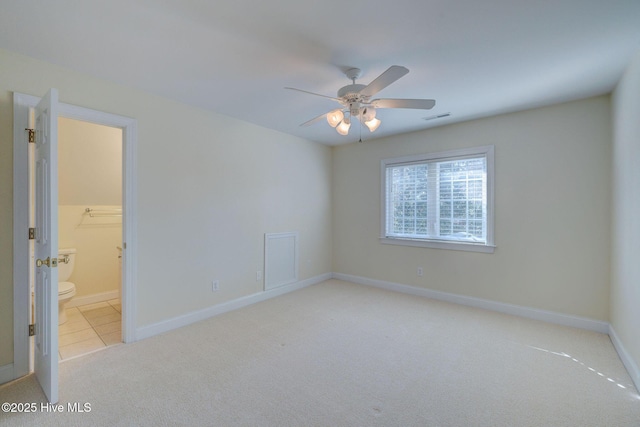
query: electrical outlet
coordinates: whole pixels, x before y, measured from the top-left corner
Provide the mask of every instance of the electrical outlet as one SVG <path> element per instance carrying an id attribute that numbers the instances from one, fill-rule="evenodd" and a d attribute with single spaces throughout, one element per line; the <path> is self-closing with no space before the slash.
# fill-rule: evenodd
<path id="1" fill-rule="evenodd" d="M 418 267 L 417 270 L 417 275 L 418 277 L 422 277 L 424 273 L 422 267 Z"/>
<path id="2" fill-rule="evenodd" d="M 257 270 L 256 275 L 256 281 L 258 281 L 262 280 L 262 270 Z"/>
<path id="3" fill-rule="evenodd" d="M 212 283 L 212 292 L 216 292 L 219 291 L 219 281 L 217 280 L 213 280 Z"/>

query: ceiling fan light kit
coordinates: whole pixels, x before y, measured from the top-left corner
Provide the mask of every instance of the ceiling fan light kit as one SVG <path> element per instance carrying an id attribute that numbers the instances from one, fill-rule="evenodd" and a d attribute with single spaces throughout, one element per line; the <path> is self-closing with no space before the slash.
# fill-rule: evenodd
<path id="1" fill-rule="evenodd" d="M 366 122 L 373 120 L 376 116 L 376 111 L 374 107 L 363 107 L 361 111 L 361 115 L 362 119 Z"/>
<path id="2" fill-rule="evenodd" d="M 410 70 L 401 66 L 393 65 L 375 79 L 368 85 L 356 84 L 355 80 L 360 76 L 361 70 L 357 68 L 351 68 L 345 71 L 345 75 L 352 80 L 352 84 L 340 88 L 337 93 L 337 98 L 327 96 L 299 89 L 288 87 L 284 88 L 332 99 L 341 104 L 342 108 L 331 110 L 300 125 L 308 126 L 325 118 L 331 127 L 335 128 L 340 135 L 348 135 L 351 121 L 354 117 L 367 126 L 370 132 L 374 132 L 381 124 L 381 120 L 376 117 L 376 109 L 383 108 L 394 108 L 431 109 L 435 104 L 435 100 L 425 99 L 377 99 L 371 100 L 372 96 L 407 74 Z"/>
<path id="3" fill-rule="evenodd" d="M 327 120 L 330 126 L 334 128 L 343 120 L 344 116 L 343 112 L 339 109 L 327 113 Z"/>
<path id="4" fill-rule="evenodd" d="M 375 118 L 372 119 L 368 121 L 365 121 L 365 125 L 369 128 L 370 132 L 373 132 L 380 126 L 381 122 L 379 119 Z"/>
<path id="5" fill-rule="evenodd" d="M 348 117 L 346 117 L 337 125 L 336 130 L 339 134 L 343 135 L 347 135 L 349 131 L 349 129 L 351 125 L 350 121 Z"/>

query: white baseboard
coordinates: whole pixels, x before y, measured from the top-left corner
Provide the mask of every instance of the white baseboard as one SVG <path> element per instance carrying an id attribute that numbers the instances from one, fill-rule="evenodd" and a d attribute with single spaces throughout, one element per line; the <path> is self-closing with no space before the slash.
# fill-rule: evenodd
<path id="1" fill-rule="evenodd" d="M 11 381 L 15 379 L 14 374 L 14 365 L 15 364 L 11 363 L 6 365 L 0 366 L 0 384 L 3 384 Z"/>
<path id="2" fill-rule="evenodd" d="M 438 291 L 390 282 L 339 273 L 334 273 L 332 278 L 384 289 L 438 300 L 463 305 L 504 313 L 561 325 L 574 327 L 609 334 L 609 324 L 606 322 L 548 311 L 477 298 Z"/>
<path id="3" fill-rule="evenodd" d="M 269 290 L 250 295 L 193 312 L 147 326 L 141 327 L 136 330 L 136 339 L 139 340 L 147 338 L 203 320 L 218 315 L 251 305 L 260 302 L 300 289 L 328 280 L 332 278 L 332 272 L 321 275 Z"/>
<path id="4" fill-rule="evenodd" d="M 640 391 L 640 369 L 636 363 L 626 350 L 614 329 L 610 324 L 609 329 L 609 336 L 619 356 L 630 376 L 636 388 L 636 390 Z"/>
<path id="5" fill-rule="evenodd" d="M 66 307 L 68 308 L 90 304 L 107 301 L 110 300 L 120 298 L 120 294 L 119 290 L 110 291 L 101 293 L 78 297 L 74 297 L 68 302 Z"/>

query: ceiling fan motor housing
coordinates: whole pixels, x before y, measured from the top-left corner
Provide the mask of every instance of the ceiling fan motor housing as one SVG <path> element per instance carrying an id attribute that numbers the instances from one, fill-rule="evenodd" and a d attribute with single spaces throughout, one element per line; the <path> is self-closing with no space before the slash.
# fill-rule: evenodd
<path id="1" fill-rule="evenodd" d="M 358 84 L 352 84 L 343 87 L 339 90 L 337 95 L 341 102 L 345 107 L 349 108 L 350 115 L 353 117 L 358 117 L 360 114 L 360 109 L 363 104 L 368 104 L 368 97 L 361 95 L 360 91 L 366 87 L 366 85 Z"/>
<path id="2" fill-rule="evenodd" d="M 343 99 L 348 103 L 355 102 L 362 102 L 364 98 L 359 92 L 366 87 L 366 85 L 360 84 L 352 84 L 343 87 L 338 91 L 337 96 L 338 98 Z"/>

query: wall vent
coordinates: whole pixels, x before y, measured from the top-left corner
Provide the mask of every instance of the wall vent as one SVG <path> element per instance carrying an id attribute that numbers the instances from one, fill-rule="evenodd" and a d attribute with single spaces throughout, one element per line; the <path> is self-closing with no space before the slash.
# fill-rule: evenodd
<path id="1" fill-rule="evenodd" d="M 285 233 L 269 233 L 265 234 L 265 274 L 264 291 L 290 284 L 298 281 L 298 232 L 287 232 Z"/>

